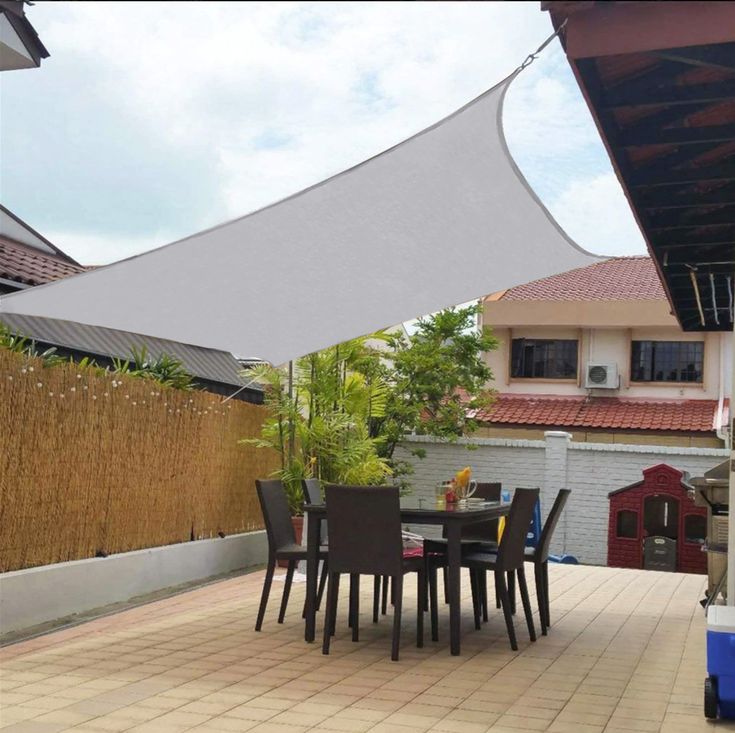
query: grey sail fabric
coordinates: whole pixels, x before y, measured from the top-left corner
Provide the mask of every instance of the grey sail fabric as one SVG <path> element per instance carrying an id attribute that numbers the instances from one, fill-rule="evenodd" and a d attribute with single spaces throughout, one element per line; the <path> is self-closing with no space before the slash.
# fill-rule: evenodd
<path id="1" fill-rule="evenodd" d="M 593 263 L 598 259 L 569 240 L 529 188 L 509 155 L 501 127 L 502 101 L 513 75 L 444 120 L 359 165 L 266 208 L 150 252 L 56 282 L 2 298 L 0 312 L 23 313 L 119 329 L 232 352 L 241 357 L 258 357 L 277 364 L 336 343 L 492 292 Z"/>

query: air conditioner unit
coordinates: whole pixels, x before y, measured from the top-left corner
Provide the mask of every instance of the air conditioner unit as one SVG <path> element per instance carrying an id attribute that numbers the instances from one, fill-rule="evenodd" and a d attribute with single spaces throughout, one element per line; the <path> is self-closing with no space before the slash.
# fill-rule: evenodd
<path id="1" fill-rule="evenodd" d="M 619 378 L 617 364 L 612 363 L 587 363 L 585 372 L 584 387 L 588 389 L 619 389 Z"/>

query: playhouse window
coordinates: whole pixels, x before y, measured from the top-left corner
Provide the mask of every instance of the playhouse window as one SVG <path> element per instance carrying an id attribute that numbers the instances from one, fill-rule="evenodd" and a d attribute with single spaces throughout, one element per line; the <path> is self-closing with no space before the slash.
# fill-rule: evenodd
<path id="1" fill-rule="evenodd" d="M 685 541 L 689 542 L 703 544 L 706 536 L 706 519 L 704 516 L 696 515 L 686 515 L 684 522 Z"/>
<path id="2" fill-rule="evenodd" d="M 618 512 L 617 517 L 617 537 L 624 538 L 636 538 L 638 535 L 638 516 L 637 512 L 629 510 L 623 510 Z"/>

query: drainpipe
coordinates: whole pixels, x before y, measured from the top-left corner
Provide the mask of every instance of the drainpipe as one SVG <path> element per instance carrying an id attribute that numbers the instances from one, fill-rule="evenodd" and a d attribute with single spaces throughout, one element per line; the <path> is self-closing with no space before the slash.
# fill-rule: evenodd
<path id="1" fill-rule="evenodd" d="M 730 449 L 732 445 L 732 436 L 726 425 L 723 427 L 724 398 L 725 392 L 725 381 L 730 376 L 725 374 L 725 350 L 726 346 L 725 333 L 721 333 L 719 343 L 719 390 L 717 407 L 714 426 L 718 439 L 722 440 L 726 449 Z"/>
<path id="2" fill-rule="evenodd" d="M 727 586 L 728 593 L 727 598 L 727 604 L 730 606 L 735 606 L 735 469 L 735 451 L 733 451 L 731 443 L 730 454 L 729 499 L 728 553 L 728 566 L 729 568 Z M 735 360 L 734 358 L 730 368 L 731 374 L 727 376 L 731 381 L 731 398 L 730 417 L 729 421 L 731 426 L 735 425 L 735 420 L 733 420 L 733 412 L 732 401 L 735 396 Z M 735 345 L 735 333 L 733 337 Z"/>

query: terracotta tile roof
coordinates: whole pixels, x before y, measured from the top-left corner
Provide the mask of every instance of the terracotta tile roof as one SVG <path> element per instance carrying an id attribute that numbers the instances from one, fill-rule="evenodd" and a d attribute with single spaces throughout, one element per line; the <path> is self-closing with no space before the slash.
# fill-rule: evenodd
<path id="1" fill-rule="evenodd" d="M 571 397 L 537 396 L 500 394 L 490 408 L 473 416 L 479 421 L 492 424 L 533 425 L 555 428 L 582 427 L 604 429 L 703 432 L 712 433 L 717 402 L 713 400 L 667 400 L 629 399 L 601 397 L 587 398 L 583 396 Z"/>
<path id="2" fill-rule="evenodd" d="M 666 296 L 651 258 L 647 256 L 614 258 L 508 289 L 497 300 L 541 300 L 564 301 L 631 300 L 665 300 Z"/>
<path id="3" fill-rule="evenodd" d="M 0 278 L 30 285 L 38 285 L 79 273 L 84 272 L 86 268 L 69 261 L 57 254 L 46 253 L 34 248 L 0 236 Z"/>

